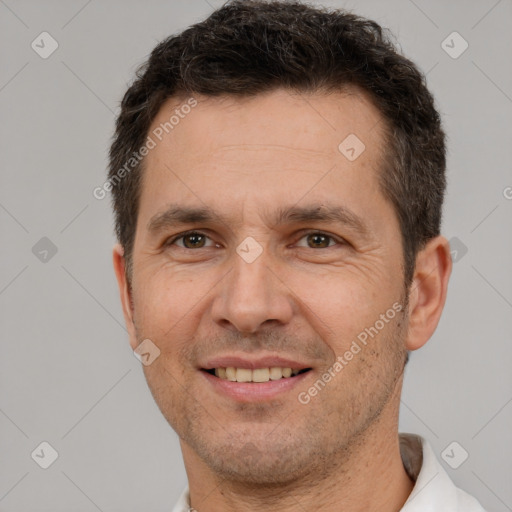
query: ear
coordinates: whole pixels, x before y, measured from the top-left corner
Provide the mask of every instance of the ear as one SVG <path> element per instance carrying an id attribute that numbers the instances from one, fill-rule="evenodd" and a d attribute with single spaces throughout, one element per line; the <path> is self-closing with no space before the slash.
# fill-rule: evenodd
<path id="1" fill-rule="evenodd" d="M 449 278 L 452 270 L 452 260 L 448 241 L 441 235 L 428 242 L 424 248 L 419 252 L 416 258 L 416 264 L 412 283 L 410 288 L 409 301 L 409 326 L 406 344 L 407 350 L 416 350 L 420 348 L 430 339 L 438 324 L 445 303 Z"/>
<path id="2" fill-rule="evenodd" d="M 131 346 L 133 351 L 137 346 L 138 344 L 135 327 L 133 320 L 133 308 L 132 303 L 131 288 L 126 275 L 126 262 L 124 256 L 124 249 L 120 244 L 116 244 L 113 249 L 113 264 L 118 284 L 125 322 L 129 336 Z"/>

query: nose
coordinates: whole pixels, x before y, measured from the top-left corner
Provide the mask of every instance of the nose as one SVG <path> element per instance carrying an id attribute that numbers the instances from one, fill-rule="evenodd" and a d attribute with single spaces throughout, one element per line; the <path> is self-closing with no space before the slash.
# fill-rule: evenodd
<path id="1" fill-rule="evenodd" d="M 255 261 L 248 263 L 235 252 L 232 271 L 228 273 L 219 285 L 218 291 L 212 305 L 212 312 L 213 320 L 224 328 L 233 329 L 245 334 L 257 333 L 261 328 L 268 328 L 271 324 L 284 325 L 291 321 L 293 313 L 292 293 L 278 276 L 278 271 L 272 269 L 270 259 L 266 257 L 264 252 Z"/>

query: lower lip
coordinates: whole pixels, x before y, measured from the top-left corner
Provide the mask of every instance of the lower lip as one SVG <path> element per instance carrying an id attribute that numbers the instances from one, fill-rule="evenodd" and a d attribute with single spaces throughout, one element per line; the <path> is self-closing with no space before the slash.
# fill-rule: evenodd
<path id="1" fill-rule="evenodd" d="M 262 401 L 274 398 L 281 394 L 291 390 L 305 379 L 310 374 L 312 370 L 292 377 L 260 383 L 243 383 L 230 381 L 226 379 L 222 379 L 204 371 L 200 371 L 216 391 L 238 401 L 245 402 L 251 402 Z"/>

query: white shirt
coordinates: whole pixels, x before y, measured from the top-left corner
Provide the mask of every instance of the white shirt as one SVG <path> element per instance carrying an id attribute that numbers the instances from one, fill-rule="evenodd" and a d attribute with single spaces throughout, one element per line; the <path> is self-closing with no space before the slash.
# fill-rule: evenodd
<path id="1" fill-rule="evenodd" d="M 427 441 L 419 436 L 412 434 L 400 434 L 400 447 L 402 459 L 406 470 L 415 483 L 414 488 L 400 512 L 485 512 L 477 500 L 462 490 L 456 487 L 437 459 Z M 189 512 L 189 491 L 187 487 L 181 495 L 172 512 Z"/>

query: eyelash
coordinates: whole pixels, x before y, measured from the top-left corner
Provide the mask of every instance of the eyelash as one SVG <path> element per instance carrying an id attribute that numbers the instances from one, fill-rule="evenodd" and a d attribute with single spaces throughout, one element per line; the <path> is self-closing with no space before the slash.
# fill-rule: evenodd
<path id="1" fill-rule="evenodd" d="M 200 235 L 205 237 L 211 240 L 211 238 L 206 234 L 200 231 L 190 230 L 175 236 L 166 241 L 164 245 L 166 246 L 170 246 L 175 244 L 175 242 L 189 235 Z M 339 245 L 345 245 L 348 243 L 342 239 L 321 231 L 316 231 L 314 230 L 303 233 L 299 240 L 310 235 L 321 235 L 326 237 L 335 242 Z M 189 250 L 195 250 L 191 248 L 177 246 L 182 249 Z M 330 245 L 321 249 L 325 249 L 335 247 Z M 197 249 L 204 249 L 209 247 L 200 247 Z"/>

